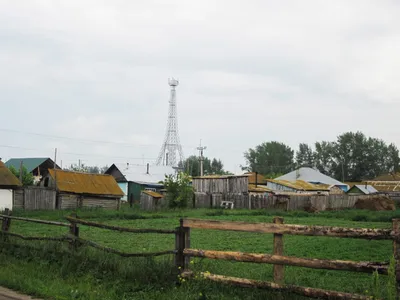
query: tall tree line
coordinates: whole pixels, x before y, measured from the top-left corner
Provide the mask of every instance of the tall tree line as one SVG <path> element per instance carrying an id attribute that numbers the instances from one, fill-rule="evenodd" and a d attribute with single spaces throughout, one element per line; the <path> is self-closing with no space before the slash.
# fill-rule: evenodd
<path id="1" fill-rule="evenodd" d="M 205 157 L 203 159 L 203 167 L 204 175 L 223 175 L 232 174 L 224 170 L 224 166 L 221 160 L 214 158 L 212 159 Z M 200 176 L 200 157 L 193 155 L 189 157 L 183 162 L 180 162 L 178 166 L 186 173 L 191 176 Z"/>
<path id="2" fill-rule="evenodd" d="M 282 143 L 274 141 L 263 143 L 245 152 L 244 155 L 247 165 L 242 169 L 250 171 L 256 171 L 267 176 L 272 178 L 288 172 L 296 168 L 303 167 L 312 167 L 318 169 L 320 172 L 342 181 L 358 181 L 372 179 L 382 174 L 399 171 L 400 160 L 398 148 L 393 143 L 389 144 L 380 139 L 365 136 L 362 132 L 348 132 L 338 136 L 336 141 L 324 141 L 316 142 L 313 147 L 305 143 L 300 144 L 296 152 L 288 146 Z"/>

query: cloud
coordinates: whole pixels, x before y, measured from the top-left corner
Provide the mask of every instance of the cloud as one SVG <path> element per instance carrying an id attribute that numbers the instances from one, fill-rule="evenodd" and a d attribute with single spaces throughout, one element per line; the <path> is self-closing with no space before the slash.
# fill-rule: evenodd
<path id="1" fill-rule="evenodd" d="M 73 160 L 84 153 L 88 164 L 111 164 L 114 160 L 141 162 L 157 157 L 163 139 L 167 118 L 169 90 L 166 78 L 174 76 L 181 80 L 177 89 L 180 137 L 186 155 L 193 154 L 200 139 L 207 145 L 206 155 L 220 157 L 231 170 L 243 163 L 244 150 L 268 140 L 280 140 L 296 148 L 298 143 L 333 139 L 343 131 L 358 130 L 400 145 L 396 129 L 400 126 L 397 115 L 399 108 L 400 33 L 399 4 L 395 1 L 378 2 L 374 1 L 262 1 L 258 0 L 244 1 L 153 1 L 14 1 L 3 1 L 0 13 L 0 106 L 3 113 L 3 127 L 51 135 L 78 138 L 72 140 L 25 134 L 4 134 L 2 144 L 15 145 L 25 149 L 1 148 L 3 156 L 32 155 L 33 151 L 26 148 L 37 148 L 36 152 L 52 153 L 57 146 L 64 161 Z"/>

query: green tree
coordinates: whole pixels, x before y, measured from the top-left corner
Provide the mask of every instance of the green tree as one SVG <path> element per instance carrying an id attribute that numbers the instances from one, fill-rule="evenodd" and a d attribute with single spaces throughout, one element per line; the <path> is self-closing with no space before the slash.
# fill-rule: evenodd
<path id="1" fill-rule="evenodd" d="M 219 175 L 223 175 L 230 174 L 230 173 L 224 170 L 224 167 L 222 161 L 218 159 L 214 158 L 212 160 L 208 159 L 210 158 L 204 157 L 203 164 L 203 170 L 205 175 L 213 175 L 211 174 Z M 200 176 L 200 161 L 198 156 L 192 156 L 188 157 L 184 162 L 180 162 L 178 166 L 182 169 L 183 169 L 185 173 L 189 174 L 191 176 Z"/>
<path id="2" fill-rule="evenodd" d="M 244 153 L 244 155 L 246 162 L 246 166 L 241 169 L 251 172 L 257 172 L 266 176 L 271 177 L 271 174 L 284 173 L 290 172 L 294 166 L 293 157 L 294 159 L 294 151 L 288 146 L 279 142 L 274 141 L 263 143 L 255 147 L 255 149 L 250 148 L 249 150 Z"/>
<path id="3" fill-rule="evenodd" d="M 33 185 L 34 181 L 34 178 L 32 174 L 30 172 L 29 174 L 27 170 L 23 165 L 22 170 L 22 182 L 23 186 L 29 186 Z M 20 170 L 16 170 L 13 166 L 10 166 L 9 169 L 19 180 L 20 177 Z"/>
<path id="4" fill-rule="evenodd" d="M 382 174 L 390 172 L 395 172 L 399 170 L 399 151 L 394 144 L 387 145 L 384 141 L 376 138 L 367 137 L 361 132 L 348 132 L 338 136 L 335 142 L 322 141 L 315 144 L 315 162 L 319 171 L 342 181 L 358 181 L 372 179 Z"/>
<path id="5" fill-rule="evenodd" d="M 315 162 L 314 161 L 314 153 L 312 149 L 309 145 L 304 143 L 300 143 L 299 145 L 299 149 L 296 153 L 296 165 L 298 168 L 303 167 L 313 167 Z"/>
<path id="6" fill-rule="evenodd" d="M 193 189 L 190 185 L 190 180 L 188 175 L 180 171 L 176 176 L 170 175 L 165 178 L 164 182 L 164 186 L 166 190 L 166 199 L 168 203 L 169 208 L 187 208 L 189 202 L 193 197 Z"/>

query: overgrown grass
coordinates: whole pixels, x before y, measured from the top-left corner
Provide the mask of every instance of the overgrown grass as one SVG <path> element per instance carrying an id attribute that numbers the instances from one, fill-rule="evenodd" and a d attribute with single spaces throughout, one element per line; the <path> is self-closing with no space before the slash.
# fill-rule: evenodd
<path id="1" fill-rule="evenodd" d="M 189 281 L 181 286 L 176 286 L 176 276 L 171 268 L 171 256 L 150 260 L 119 258 L 112 254 L 105 254 L 93 249 L 82 248 L 72 257 L 64 246 L 53 246 L 57 243 L 35 243 L 40 250 L 43 246 L 46 251 L 16 250 L 3 245 L 0 269 L 0 283 L 12 287 L 43 296 L 60 296 L 55 299 L 98 299 L 89 287 L 102 293 L 104 299 L 273 299 L 277 296 L 271 292 L 236 289 L 204 282 Z M 126 227 L 172 229 L 178 226 L 180 217 L 192 217 L 212 219 L 255 222 L 272 222 L 273 216 L 283 216 L 286 223 L 312 225 L 376 228 L 391 228 L 391 219 L 400 216 L 400 211 L 388 212 L 375 212 L 350 210 L 321 212 L 317 214 L 301 212 L 230 210 L 183 210 L 147 213 L 125 207 L 120 211 L 106 211 L 97 209 L 77 211 L 79 217 Z M 389 261 L 392 254 L 391 242 L 387 241 L 375 241 L 321 237 L 284 236 L 285 255 L 301 257 L 366 261 Z M 368 274 L 286 267 L 285 283 L 364 294 L 371 289 L 372 276 Z M 204 230 L 193 229 L 191 237 L 192 248 L 263 253 L 272 253 L 273 235 L 265 234 Z M 82 238 L 89 239 L 100 244 L 128 252 L 147 252 L 174 249 L 174 235 L 166 235 L 118 233 L 111 231 L 81 225 L 80 234 Z M 272 280 L 272 266 L 268 265 L 210 260 L 194 259 L 191 267 L 195 270 L 225 275 L 262 280 Z M 26 235 L 59 236 L 68 233 L 66 228 L 21 222 L 12 220 L 11 231 Z M 72 211 L 36 212 L 16 211 L 15 215 L 52 220 L 63 220 Z M 38 282 L 52 280 L 54 287 L 44 287 Z M 20 283 L 21 273 L 31 280 Z M 382 286 L 386 285 L 386 276 L 379 276 Z M 57 289 L 56 286 L 61 282 L 70 288 Z M 71 290 L 78 290 L 78 295 L 71 296 Z M 292 298 L 286 295 L 284 299 L 301 299 L 297 296 Z M 26 247 L 33 243 L 21 243 Z M 37 276 L 33 276 L 36 265 Z M 55 274 L 52 278 L 48 273 Z"/>

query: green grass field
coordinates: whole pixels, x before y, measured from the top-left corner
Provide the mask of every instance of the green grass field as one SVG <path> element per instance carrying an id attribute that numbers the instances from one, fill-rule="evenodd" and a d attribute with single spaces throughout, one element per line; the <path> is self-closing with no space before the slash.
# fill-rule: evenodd
<path id="1" fill-rule="evenodd" d="M 68 246 L 55 242 L 24 242 L 12 237 L 9 243 L 1 244 L 0 284 L 35 295 L 56 299 L 276 299 L 276 294 L 266 291 L 235 288 L 194 280 L 177 283 L 177 274 L 172 265 L 172 255 L 153 259 L 123 258 L 84 247 L 74 254 L 68 253 Z M 285 223 L 294 224 L 373 228 L 391 228 L 391 218 L 400 217 L 400 211 L 384 212 L 357 211 L 353 210 L 317 213 L 297 212 L 235 210 L 231 211 L 211 210 L 170 211 L 153 213 L 145 213 L 131 208 L 124 208 L 119 211 L 85 210 L 77 213 L 80 218 L 124 227 L 173 229 L 179 225 L 179 218 L 186 217 L 221 220 L 257 222 L 272 222 L 273 217 L 279 215 L 284 217 Z M 392 246 L 390 241 L 375 241 L 321 237 L 284 236 L 285 255 L 312 258 L 364 261 L 389 261 L 392 254 Z M 286 267 L 285 283 L 364 294 L 371 292 L 372 275 L 339 271 L 318 270 L 295 267 Z M 212 250 L 224 250 L 261 253 L 272 253 L 273 239 L 272 234 L 264 234 L 193 229 L 191 235 L 191 247 Z M 174 235 L 120 233 L 102 229 L 80 226 L 80 236 L 106 246 L 128 252 L 149 252 L 174 249 Z M 234 262 L 200 259 L 194 259 L 191 266 L 195 271 L 208 271 L 212 273 L 254 279 L 272 281 L 272 265 Z M 67 233 L 67 228 L 25 222 L 13 220 L 10 231 L 29 236 L 60 236 Z M 50 220 L 63 220 L 70 212 L 65 211 L 43 212 L 32 212 L 16 211 L 13 215 Z M 380 283 L 383 291 L 387 280 L 385 276 L 381 276 Z M 284 295 L 284 299 L 299 299 L 298 296 Z"/>

